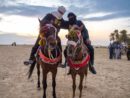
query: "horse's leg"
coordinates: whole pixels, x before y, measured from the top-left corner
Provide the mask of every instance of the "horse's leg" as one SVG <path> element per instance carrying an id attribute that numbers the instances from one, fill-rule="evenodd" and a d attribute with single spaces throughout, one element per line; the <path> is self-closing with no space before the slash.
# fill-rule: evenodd
<path id="1" fill-rule="evenodd" d="M 40 89 L 40 66 L 37 62 L 37 73 L 38 77 L 37 88 Z"/>
<path id="2" fill-rule="evenodd" d="M 55 91 L 56 84 L 56 80 L 57 68 L 52 74 L 52 84 L 53 90 L 52 95 L 53 93 L 53 98 L 56 98 L 56 89 Z"/>
<path id="3" fill-rule="evenodd" d="M 83 97 L 82 96 L 82 92 L 83 84 L 84 74 L 80 74 L 80 82 L 79 87 L 80 93 L 79 98 Z"/>
<path id="4" fill-rule="evenodd" d="M 87 88 L 86 82 L 87 84 L 87 80 L 88 68 L 88 64 L 87 67 L 85 69 L 85 83 L 84 88 Z"/>
<path id="5" fill-rule="evenodd" d="M 75 97 L 76 84 L 76 74 L 73 74 L 72 72 L 72 76 L 73 84 L 72 86 L 73 90 L 73 98 Z"/>
<path id="6" fill-rule="evenodd" d="M 43 70 L 43 98 L 46 98 L 46 94 L 47 84 L 47 72 L 44 72 Z"/>

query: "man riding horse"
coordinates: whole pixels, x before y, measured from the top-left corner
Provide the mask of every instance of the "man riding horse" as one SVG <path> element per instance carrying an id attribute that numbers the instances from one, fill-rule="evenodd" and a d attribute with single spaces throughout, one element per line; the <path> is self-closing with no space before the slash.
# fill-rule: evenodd
<path id="1" fill-rule="evenodd" d="M 42 21 L 42 25 L 49 24 L 51 24 L 55 26 L 57 30 L 57 35 L 58 37 L 58 32 L 59 32 L 61 27 L 61 23 L 62 17 L 66 11 L 65 7 L 61 6 L 57 8 L 59 9 L 58 10 L 54 12 L 48 14 L 40 21 Z M 34 62 L 35 56 L 36 53 L 39 46 L 40 37 L 39 35 L 35 43 L 35 44 L 32 49 L 31 52 L 29 60 L 25 61 L 24 64 L 27 65 L 32 64 Z M 58 44 L 61 50 L 62 50 L 61 43 L 60 39 L 59 38 Z"/>
<path id="2" fill-rule="evenodd" d="M 76 15 L 73 13 L 69 13 L 68 16 L 69 21 L 62 20 L 64 19 L 62 17 L 66 11 L 65 7 L 61 6 L 60 6 L 57 11 L 47 14 L 42 20 L 42 23 L 45 24 L 50 23 L 54 25 L 57 29 L 57 36 L 59 31 L 60 31 L 60 28 L 67 29 L 69 29 L 69 27 L 75 24 L 79 26 L 81 30 L 81 33 L 83 37 L 84 42 L 88 48 L 90 52 L 90 63 L 91 61 L 90 68 L 89 66 L 91 72 L 94 74 L 96 74 L 96 73 L 95 69 L 93 65 L 94 65 L 94 48 L 93 48 L 89 39 L 89 37 L 88 32 L 86 28 L 82 22 L 76 19 Z M 40 36 L 38 36 L 38 37 L 35 44 L 32 49 L 31 52 L 29 60 L 24 62 L 25 65 L 28 65 L 33 63 L 35 58 L 35 55 L 39 46 Z M 61 50 L 62 50 L 61 43 L 61 41 L 58 42 L 58 43 Z"/>
<path id="3" fill-rule="evenodd" d="M 74 26 L 72 25 L 76 25 L 80 28 L 81 32 L 82 37 L 83 35 L 83 40 L 85 44 L 89 50 L 90 54 L 90 63 L 92 64 L 89 64 L 89 68 L 92 73 L 95 74 L 96 74 L 96 71 L 94 67 L 94 49 L 92 45 L 91 46 L 91 41 L 89 40 L 89 36 L 88 31 L 84 24 L 79 20 L 77 20 L 76 15 L 74 13 L 70 12 L 68 15 L 68 19 L 69 21 L 62 20 L 62 27 L 66 29 L 70 29 L 70 27 Z M 64 52 L 65 57 L 65 59 L 67 54 L 66 53 L 66 48 Z M 65 63 L 63 66 L 65 67 L 66 65 L 66 60 Z"/>

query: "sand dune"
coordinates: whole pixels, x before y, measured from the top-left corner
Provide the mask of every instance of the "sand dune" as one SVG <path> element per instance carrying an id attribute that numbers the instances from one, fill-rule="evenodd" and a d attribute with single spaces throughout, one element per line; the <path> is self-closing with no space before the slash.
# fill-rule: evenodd
<path id="1" fill-rule="evenodd" d="M 97 71 L 97 75 L 94 75 L 89 72 L 88 74 L 87 81 L 87 88 L 83 88 L 83 94 L 82 98 L 130 98 L 130 62 L 126 60 L 126 56 L 123 56 L 121 60 L 109 60 L 108 57 L 108 50 L 104 48 L 96 48 L 95 51 L 95 66 Z M 30 51 L 32 46 L 18 46 L 14 47 L 10 46 L 0 46 L 0 98 L 42 98 L 42 92 L 43 90 L 38 91 L 36 87 L 37 81 L 36 69 L 35 69 L 31 79 L 29 80 L 27 79 L 27 75 L 26 75 L 29 68 L 29 66 L 27 66 L 23 65 L 23 61 L 29 57 Z M 56 89 L 57 93 L 57 98 L 72 98 L 72 83 L 71 76 L 67 76 L 66 73 L 69 70 L 61 68 L 58 68 L 57 80 L 57 85 Z M 48 78 L 47 98 L 52 98 L 51 75 L 49 73 Z M 76 98 L 78 98 L 79 92 L 78 87 L 77 87 L 76 94 Z M 79 81 L 79 77 L 77 77 L 77 84 L 78 86 Z"/>

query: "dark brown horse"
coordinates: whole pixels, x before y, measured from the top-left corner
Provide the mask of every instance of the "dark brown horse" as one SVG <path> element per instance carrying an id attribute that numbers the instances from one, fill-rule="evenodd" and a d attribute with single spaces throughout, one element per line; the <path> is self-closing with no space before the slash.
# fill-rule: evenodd
<path id="1" fill-rule="evenodd" d="M 36 62 L 33 63 L 30 67 L 29 74 L 29 78 L 31 77 L 35 64 L 36 63 L 37 63 L 37 72 L 38 78 L 37 87 L 40 88 L 40 67 L 42 68 L 43 82 L 42 80 L 43 86 L 43 98 L 46 98 L 47 80 L 47 75 L 50 71 L 52 74 L 52 78 L 53 94 L 53 98 L 56 98 L 56 93 L 55 89 L 56 85 L 56 77 L 58 64 L 61 62 L 61 56 L 62 58 L 61 53 L 62 55 L 61 50 L 58 44 L 60 40 L 57 34 L 55 33 L 57 32 L 55 27 L 51 24 L 42 25 L 41 26 L 42 22 L 40 22 L 40 35 L 41 39 L 40 42 L 40 46 L 38 50 L 36 58 Z"/>
<path id="2" fill-rule="evenodd" d="M 68 44 L 66 49 L 67 53 L 67 62 L 70 67 L 70 73 L 72 77 L 73 83 L 72 87 L 73 89 L 73 98 L 75 97 L 76 83 L 76 75 L 78 74 L 80 77 L 80 82 L 79 87 L 80 93 L 79 98 L 83 97 L 82 96 L 83 81 L 85 74 L 87 77 L 88 67 L 90 57 L 86 47 L 83 41 L 83 39 L 81 35 L 81 33 L 78 27 L 77 26 L 73 26 L 70 31 L 68 35 L 67 36 L 68 40 Z"/>

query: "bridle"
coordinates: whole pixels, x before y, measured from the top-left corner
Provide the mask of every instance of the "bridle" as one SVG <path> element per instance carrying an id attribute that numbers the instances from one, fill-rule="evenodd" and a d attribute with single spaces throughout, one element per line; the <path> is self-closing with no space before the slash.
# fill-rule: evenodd
<path id="1" fill-rule="evenodd" d="M 67 56 L 74 57 L 78 48 L 80 47 L 83 48 L 83 37 L 81 36 L 81 32 L 77 32 L 78 40 L 77 41 L 69 40 L 67 42 L 68 49 L 67 50 Z M 74 47 L 74 49 L 72 53 L 71 54 L 69 50 L 71 49 L 70 48 Z M 82 50 L 83 52 L 83 49 Z"/>
<path id="2" fill-rule="evenodd" d="M 51 52 L 52 50 L 56 50 L 58 47 L 57 44 L 58 39 L 57 41 L 57 31 L 56 27 L 51 24 L 47 24 L 44 26 L 40 28 L 44 28 L 42 29 L 46 28 L 47 29 L 46 32 L 43 33 L 46 33 L 46 35 L 48 36 L 43 37 L 43 38 L 45 42 L 44 48 L 43 52 L 44 51 L 45 54 L 46 50 L 48 51 L 49 58 L 54 58 Z M 48 35 L 47 34 L 47 33 L 49 34 L 50 32 L 50 29 L 53 29 L 55 31 L 50 33 L 54 33 L 55 34 L 52 34 Z M 56 51 L 56 55 L 58 55 L 57 51 Z M 52 42 L 52 43 L 51 44 L 51 42 Z M 53 44 L 53 45 L 52 46 L 52 44 Z"/>
<path id="3" fill-rule="evenodd" d="M 41 27 L 41 31 L 43 29 L 43 32 L 42 33 L 45 33 L 43 38 L 40 39 L 44 39 L 44 40 L 46 44 L 45 45 L 47 45 L 48 47 L 50 47 L 50 44 L 49 41 L 51 38 L 52 40 L 56 40 L 57 37 L 57 30 L 56 27 L 51 24 L 46 24 L 46 25 L 44 25 L 43 27 Z M 54 32 L 53 31 L 50 31 L 52 29 L 54 30 Z M 54 34 L 50 34 L 50 32 Z M 50 34 L 50 35 L 49 35 Z"/>
<path id="4" fill-rule="evenodd" d="M 70 31 L 67 37 L 68 38 L 67 47 L 67 61 L 70 67 L 75 69 L 77 70 L 82 67 L 86 66 L 89 62 L 90 58 L 90 56 L 88 52 L 88 50 L 86 46 L 83 41 L 83 37 L 81 35 L 81 31 L 77 32 L 78 30 L 76 32 L 72 32 L 72 34 Z"/>

